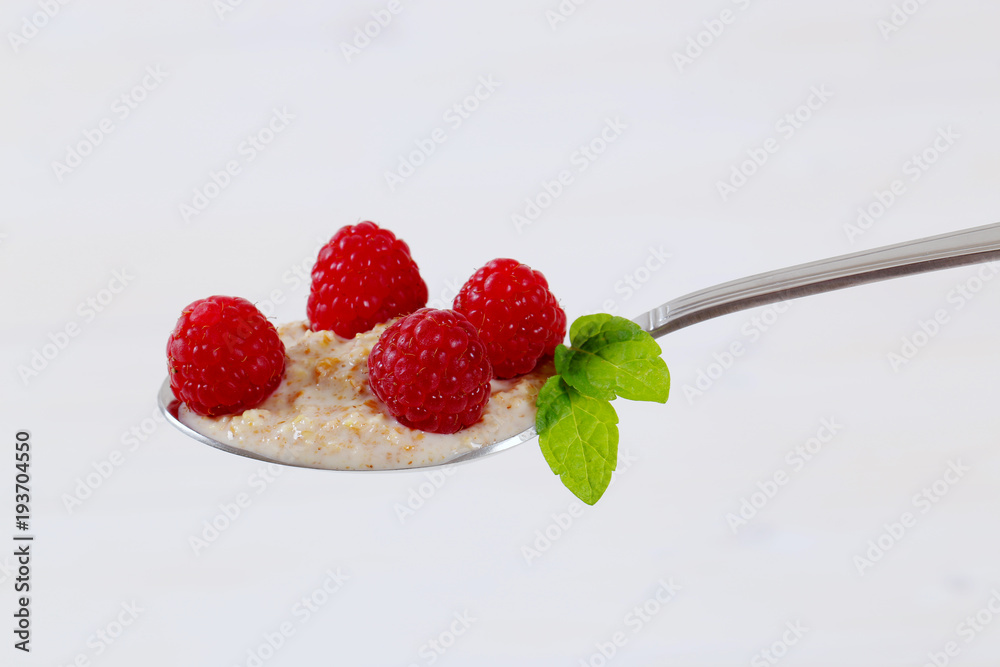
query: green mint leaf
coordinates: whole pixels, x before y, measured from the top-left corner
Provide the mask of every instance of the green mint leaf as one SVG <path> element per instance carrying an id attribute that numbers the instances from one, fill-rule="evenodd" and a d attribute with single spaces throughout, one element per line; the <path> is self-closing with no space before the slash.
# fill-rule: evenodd
<path id="1" fill-rule="evenodd" d="M 669 395 L 670 377 L 666 364 L 660 356 L 662 351 L 654 339 L 636 324 L 626 319 L 604 313 L 579 317 L 570 328 L 571 347 L 560 345 L 555 352 L 556 371 L 564 377 L 566 382 L 581 393 L 595 398 L 611 400 L 618 396 L 631 400 L 665 403 Z"/>
<path id="2" fill-rule="evenodd" d="M 557 375 L 549 378 L 538 395 L 536 423 L 542 452 L 552 471 L 560 477 L 565 486 L 581 500 L 589 505 L 596 504 L 610 483 L 612 474 L 616 467 L 619 435 L 617 414 L 608 401 L 585 396 Z"/>

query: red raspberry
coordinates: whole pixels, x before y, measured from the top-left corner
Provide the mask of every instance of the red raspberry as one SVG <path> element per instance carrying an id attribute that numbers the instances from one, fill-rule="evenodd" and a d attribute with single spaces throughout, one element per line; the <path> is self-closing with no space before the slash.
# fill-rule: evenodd
<path id="1" fill-rule="evenodd" d="M 437 433 L 453 433 L 478 421 L 490 396 L 492 369 L 486 355 L 486 349 L 475 329 L 465 316 L 450 310 L 423 308 L 387 327 L 373 347 L 368 359 L 370 385 L 374 394 L 385 404 L 392 415 L 409 427 Z"/>
<path id="2" fill-rule="evenodd" d="M 513 259 L 498 258 L 491 261 L 475 273 L 460 290 L 454 301 L 453 309 L 466 315 L 477 329 L 486 347 L 497 378 L 509 378 L 532 371 L 542 357 L 553 354 L 556 346 L 563 341 L 566 331 L 566 315 L 548 288 L 548 283 L 542 274 Z"/>
<path id="3" fill-rule="evenodd" d="M 185 308 L 168 340 L 167 349 L 169 378 L 174 395 L 196 413 L 208 416 L 239 413 L 262 403 L 280 383 L 285 368 L 285 350 L 275 328 L 253 304 L 243 298 L 224 296 L 212 296 L 194 302 Z"/>
<path id="4" fill-rule="evenodd" d="M 307 314 L 313 330 L 331 330 L 341 337 L 350 338 L 394 317 L 409 314 L 426 305 L 428 290 L 410 253 L 408 245 L 390 232 L 368 221 L 341 228 L 321 250 L 312 272 L 312 284 L 307 306 Z"/>

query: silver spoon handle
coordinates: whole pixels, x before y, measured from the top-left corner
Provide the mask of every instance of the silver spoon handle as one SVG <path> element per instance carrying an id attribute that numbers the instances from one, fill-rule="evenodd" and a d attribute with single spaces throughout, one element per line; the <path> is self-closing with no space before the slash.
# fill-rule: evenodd
<path id="1" fill-rule="evenodd" d="M 655 338 L 702 321 L 737 311 L 881 280 L 971 264 L 1000 260 L 1000 222 L 989 225 L 840 256 L 764 273 L 697 291 L 668 302 L 632 320 Z"/>

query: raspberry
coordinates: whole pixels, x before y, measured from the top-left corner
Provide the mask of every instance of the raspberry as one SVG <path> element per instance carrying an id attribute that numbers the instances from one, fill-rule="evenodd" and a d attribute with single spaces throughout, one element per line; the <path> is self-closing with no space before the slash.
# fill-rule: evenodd
<path id="1" fill-rule="evenodd" d="M 388 326 L 371 350 L 368 360 L 370 386 L 373 392 L 387 407 L 390 413 L 406 426 L 436 433 L 453 433 L 475 423 L 480 419 L 490 395 L 492 369 L 486 355 L 486 349 L 475 329 L 465 316 L 454 311 L 424 308 Z"/>
<path id="2" fill-rule="evenodd" d="M 566 315 L 548 288 L 548 283 L 542 274 L 513 259 L 498 258 L 491 261 L 476 272 L 463 286 L 454 300 L 453 309 L 466 315 L 476 328 L 485 344 L 497 378 L 509 378 L 532 371 L 542 357 L 553 354 L 556 347 L 564 339 L 566 331 Z"/>
<path id="3" fill-rule="evenodd" d="M 174 395 L 196 413 L 208 416 L 238 413 L 258 405 L 271 394 L 281 381 L 285 366 L 285 350 L 275 328 L 253 304 L 243 298 L 224 296 L 212 296 L 194 302 L 185 308 L 169 338 L 167 346 L 168 368 L 171 385 Z"/>
<path id="4" fill-rule="evenodd" d="M 367 221 L 356 225 L 342 227 L 321 250 L 312 272 L 312 284 L 307 306 L 307 314 L 313 330 L 331 330 L 341 337 L 350 338 L 394 317 L 410 314 L 427 304 L 428 290 L 405 242 L 396 238 L 393 233 Z"/>

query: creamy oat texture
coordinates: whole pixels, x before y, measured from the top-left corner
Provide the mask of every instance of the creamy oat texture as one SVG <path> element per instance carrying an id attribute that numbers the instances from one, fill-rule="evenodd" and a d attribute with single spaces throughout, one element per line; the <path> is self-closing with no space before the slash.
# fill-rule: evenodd
<path id="1" fill-rule="evenodd" d="M 372 393 L 368 381 L 367 357 L 387 323 L 347 341 L 330 331 L 312 332 L 306 322 L 293 322 L 277 327 L 287 355 L 285 377 L 275 392 L 256 408 L 237 415 L 204 418 L 182 405 L 179 412 L 180 420 L 193 429 L 216 440 L 282 462 L 315 467 L 350 470 L 407 468 L 439 463 L 520 432 L 534 424 L 536 397 L 542 385 L 554 372 L 551 362 L 515 380 L 493 381 L 491 397 L 480 421 L 468 428 L 451 435 L 434 434 L 407 428 L 390 415 Z"/>

